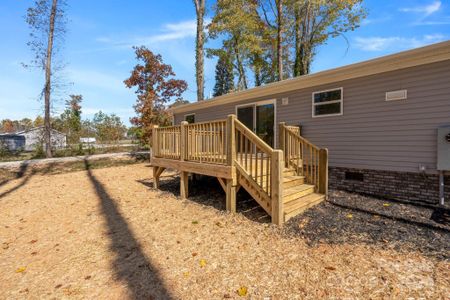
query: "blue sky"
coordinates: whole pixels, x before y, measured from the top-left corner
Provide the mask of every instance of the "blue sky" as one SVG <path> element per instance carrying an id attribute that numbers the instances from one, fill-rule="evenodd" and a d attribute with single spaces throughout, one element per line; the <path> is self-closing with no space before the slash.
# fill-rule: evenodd
<path id="1" fill-rule="evenodd" d="M 69 18 L 68 29 L 63 54 L 67 65 L 63 74 L 64 80 L 67 84 L 54 107 L 54 113 L 59 114 L 63 107 L 63 100 L 70 94 L 80 94 L 84 95 L 83 116 L 89 118 L 99 110 L 109 113 L 117 113 L 128 125 L 128 119 L 135 114 L 132 107 L 135 101 L 135 94 L 124 86 L 123 82 L 136 62 L 131 47 L 135 45 L 145 45 L 153 51 L 162 55 L 165 62 L 171 64 L 178 77 L 187 81 L 190 87 L 183 97 L 191 101 L 195 100 L 194 48 L 195 42 L 195 11 L 191 0 L 166 1 L 148 0 L 121 1 L 117 0 L 67 0 L 70 6 L 67 12 Z M 320 48 L 313 64 L 313 72 L 324 70 L 396 52 L 450 39 L 450 1 L 420 0 L 407 1 L 389 0 L 384 1 L 369 0 L 364 2 L 369 12 L 368 17 L 356 31 L 346 34 L 349 44 L 342 38 L 333 39 Z M 30 62 L 31 53 L 26 45 L 29 31 L 24 19 L 27 7 L 32 6 L 33 0 L 0 0 L 0 119 L 6 118 L 17 119 L 25 117 L 33 118 L 42 112 L 42 103 L 37 100 L 42 87 L 43 75 L 36 71 L 25 70 L 20 64 Z M 205 67 L 206 95 L 210 93 L 214 84 L 214 71 L 215 61 L 207 59 Z M 217 46 L 218 41 L 207 44 L 207 46 Z"/>

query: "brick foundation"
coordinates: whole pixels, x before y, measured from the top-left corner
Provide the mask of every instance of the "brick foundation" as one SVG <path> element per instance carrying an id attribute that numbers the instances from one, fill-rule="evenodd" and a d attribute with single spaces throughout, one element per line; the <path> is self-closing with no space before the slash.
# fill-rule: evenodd
<path id="1" fill-rule="evenodd" d="M 329 167 L 329 184 L 330 188 L 365 194 L 384 198 L 411 201 L 419 201 L 434 204 L 439 203 L 439 175 L 435 174 L 427 174 L 387 171 L 354 169 L 337 167 Z M 445 185 L 445 192 L 444 190 L 446 204 L 450 203 L 450 174 L 444 175 Z"/>

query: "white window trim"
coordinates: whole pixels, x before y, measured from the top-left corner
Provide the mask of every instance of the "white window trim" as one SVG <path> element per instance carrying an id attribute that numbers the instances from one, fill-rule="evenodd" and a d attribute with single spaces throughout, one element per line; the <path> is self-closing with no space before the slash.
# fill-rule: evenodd
<path id="1" fill-rule="evenodd" d="M 195 115 L 197 114 L 193 113 L 188 113 L 190 114 L 185 114 L 184 117 L 183 121 L 186 121 L 186 117 L 189 116 L 194 116 L 194 121 L 195 119 Z M 195 124 L 195 121 L 194 122 Z"/>
<path id="2" fill-rule="evenodd" d="M 335 116 L 342 116 L 344 112 L 344 108 L 343 104 L 344 100 L 344 96 L 343 87 L 338 87 L 340 88 L 335 88 L 319 91 L 313 92 L 312 95 L 312 118 L 330 117 Z M 314 98 L 315 94 L 317 94 L 325 92 L 333 91 L 336 90 L 341 90 L 341 99 L 337 100 L 328 101 L 324 103 L 316 103 L 314 102 Z M 315 115 L 315 106 L 323 105 L 328 104 L 332 104 L 335 103 L 340 103 L 340 113 L 335 114 Z"/>

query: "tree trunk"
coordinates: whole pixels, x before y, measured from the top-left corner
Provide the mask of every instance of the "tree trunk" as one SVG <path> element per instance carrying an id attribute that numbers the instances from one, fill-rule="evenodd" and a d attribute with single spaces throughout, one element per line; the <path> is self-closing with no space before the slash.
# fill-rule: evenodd
<path id="1" fill-rule="evenodd" d="M 294 10 L 295 18 L 294 30 L 295 48 L 295 58 L 293 72 L 294 77 L 301 75 L 300 69 L 301 61 L 300 51 L 301 43 L 301 35 L 300 31 L 301 23 L 301 11 L 298 3 L 294 4 L 296 5 Z"/>
<path id="2" fill-rule="evenodd" d="M 196 10 L 197 20 L 196 43 L 196 72 L 197 94 L 197 101 L 201 101 L 204 100 L 204 22 L 205 4 L 205 0 L 194 0 Z"/>
<path id="3" fill-rule="evenodd" d="M 283 32 L 283 18 L 282 7 L 283 5 L 282 0 L 278 0 L 276 1 L 277 9 L 277 63 L 278 79 L 279 81 L 283 80 L 283 61 L 282 44 L 283 40 L 282 36 Z"/>
<path id="4" fill-rule="evenodd" d="M 51 92 L 51 82 L 52 70 L 51 70 L 53 46 L 54 31 L 56 14 L 57 10 L 57 0 L 53 0 L 52 5 L 50 17 L 48 39 L 47 51 L 45 69 L 45 77 L 44 100 L 45 104 L 44 121 L 44 138 L 46 158 L 52 157 L 51 140 L 51 126 L 50 122 Z"/>

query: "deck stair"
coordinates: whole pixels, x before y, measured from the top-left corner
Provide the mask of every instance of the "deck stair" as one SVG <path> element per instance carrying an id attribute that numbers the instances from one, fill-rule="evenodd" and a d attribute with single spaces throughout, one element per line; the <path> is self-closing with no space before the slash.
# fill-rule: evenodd
<path id="1" fill-rule="evenodd" d="M 290 168 L 286 168 L 283 173 L 283 214 L 285 223 L 291 218 L 320 203 L 325 199 L 325 195 L 320 194 L 315 192 L 315 186 L 310 184 L 305 184 L 305 177 L 297 175 L 292 175 L 296 171 Z"/>
<path id="2" fill-rule="evenodd" d="M 241 186 L 251 195 L 272 218 L 272 222 L 279 225 L 326 199 L 328 182 L 328 150 L 317 147 L 300 135 L 300 128 L 279 123 L 279 129 L 278 144 L 280 149 L 274 149 L 268 145 L 234 116 L 230 115 L 227 119 L 201 123 L 189 124 L 183 121 L 181 125 L 163 128 L 156 128 L 153 135 L 153 150 L 152 163 L 154 167 L 154 177 L 155 187 L 159 186 L 159 177 L 166 168 L 173 168 L 181 171 L 180 195 L 187 198 L 188 192 L 188 173 L 196 173 L 217 177 L 226 194 L 226 206 L 228 211 L 236 211 L 236 193 Z"/>

